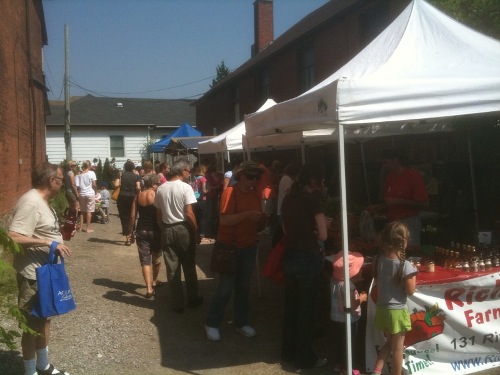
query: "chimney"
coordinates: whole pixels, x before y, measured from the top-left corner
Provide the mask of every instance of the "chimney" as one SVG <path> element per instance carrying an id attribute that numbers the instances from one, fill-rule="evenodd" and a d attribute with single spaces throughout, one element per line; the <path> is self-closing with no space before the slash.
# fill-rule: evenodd
<path id="1" fill-rule="evenodd" d="M 252 57 L 256 55 L 273 42 L 274 38 L 273 4 L 273 0 L 254 0 L 254 34 L 255 41 L 252 50 Z"/>

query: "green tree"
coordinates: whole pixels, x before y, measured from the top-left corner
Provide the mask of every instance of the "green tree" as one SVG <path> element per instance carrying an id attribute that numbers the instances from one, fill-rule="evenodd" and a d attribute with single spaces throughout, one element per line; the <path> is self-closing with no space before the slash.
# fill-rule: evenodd
<path id="1" fill-rule="evenodd" d="M 222 60 L 220 66 L 219 64 L 216 68 L 216 76 L 212 81 L 212 85 L 211 83 L 210 88 L 212 88 L 230 74 L 230 70 L 227 66 L 226 68 L 224 61 Z"/>
<path id="2" fill-rule="evenodd" d="M 9 315 L 14 319 L 18 321 L 21 330 L 35 335 L 37 333 L 29 328 L 25 317 L 16 306 L 9 302 L 12 292 L 8 285 L 11 284 L 15 284 L 15 277 L 15 273 L 9 262 L 5 261 L 0 250 L 0 307 L 7 309 Z M 0 227 L 0 244 L 1 250 L 9 252 L 13 254 L 18 253 L 23 251 L 22 247 L 11 239 L 8 235 L 6 229 Z M 15 339 L 21 336 L 18 331 L 12 330 L 6 330 L 4 327 L 0 326 L 0 344 L 6 345 L 9 349 L 14 350 L 16 347 Z"/>
<path id="3" fill-rule="evenodd" d="M 429 0 L 429 2 L 450 16 L 480 32 L 496 39 L 500 39 L 500 0 Z"/>
<path id="4" fill-rule="evenodd" d="M 142 160 L 148 160 L 152 161 L 152 156 L 153 152 L 152 145 L 158 141 L 156 138 L 150 138 L 148 141 L 143 144 L 140 151 Z"/>

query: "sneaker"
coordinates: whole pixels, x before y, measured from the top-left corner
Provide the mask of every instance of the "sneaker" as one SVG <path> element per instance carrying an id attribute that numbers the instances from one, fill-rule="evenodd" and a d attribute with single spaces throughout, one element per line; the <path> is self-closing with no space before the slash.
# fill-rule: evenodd
<path id="1" fill-rule="evenodd" d="M 220 341 L 221 338 L 220 335 L 219 329 L 214 327 L 209 327 L 205 325 L 205 329 L 207 337 L 210 341 Z"/>
<path id="2" fill-rule="evenodd" d="M 247 337 L 254 337 L 256 334 L 256 332 L 254 328 L 248 325 L 234 329 L 237 330 L 235 331 Z"/>
<path id="3" fill-rule="evenodd" d="M 52 364 L 50 364 L 48 369 L 44 370 L 41 370 L 37 369 L 37 374 L 40 375 L 69 375 L 69 373 L 64 370 L 56 370 Z"/>

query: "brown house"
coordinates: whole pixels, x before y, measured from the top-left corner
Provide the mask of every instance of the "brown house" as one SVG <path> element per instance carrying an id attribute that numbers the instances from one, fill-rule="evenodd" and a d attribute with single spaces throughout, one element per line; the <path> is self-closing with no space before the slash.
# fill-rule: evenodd
<path id="1" fill-rule="evenodd" d="M 4 178 L 0 179 L 0 217 L 4 216 L 12 208 L 18 197 L 31 187 L 31 171 L 33 166 L 46 159 L 45 142 L 45 116 L 48 110 L 48 104 L 44 73 L 42 67 L 42 47 L 47 44 L 47 38 L 42 0 L 27 0 L 25 1 L 4 1 L 0 7 L 0 23 L 1 27 L 0 40 L 0 95 L 0 149 Z"/>
<path id="2" fill-rule="evenodd" d="M 233 71 L 227 78 L 216 85 L 195 102 L 196 110 L 196 122 L 199 129 L 207 134 L 211 134 L 214 127 L 219 134 L 242 121 L 245 114 L 254 112 L 269 98 L 279 102 L 299 95 L 323 80 L 344 65 L 381 32 L 408 4 L 410 0 L 343 0 L 331 1 L 308 15 L 274 41 L 273 28 L 273 0 L 255 0 L 254 7 L 255 42 L 252 47 L 253 55 L 247 62 Z"/>

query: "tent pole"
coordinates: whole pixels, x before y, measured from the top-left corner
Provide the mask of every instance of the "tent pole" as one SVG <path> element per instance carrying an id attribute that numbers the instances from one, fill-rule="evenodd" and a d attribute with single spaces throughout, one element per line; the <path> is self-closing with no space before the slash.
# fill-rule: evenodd
<path id="1" fill-rule="evenodd" d="M 303 142 L 301 144 L 301 159 L 302 165 L 305 165 L 306 161 L 305 158 L 306 160 L 305 153 L 305 146 Z"/>
<path id="2" fill-rule="evenodd" d="M 340 183 L 341 201 L 342 245 L 344 269 L 345 290 L 350 292 L 349 265 L 348 257 L 349 253 L 347 214 L 346 182 L 345 165 L 344 132 L 344 126 L 339 123 L 338 128 L 339 126 L 338 132 L 339 136 L 338 141 L 339 163 Z M 346 334 L 346 343 L 345 341 L 347 358 L 347 374 L 352 374 L 352 358 L 351 335 L 351 296 L 349 292 L 345 294 Z"/>
<path id="3" fill-rule="evenodd" d="M 469 132 L 468 137 L 468 148 L 470 168 L 471 181 L 472 185 L 472 192 L 473 206 L 475 225 L 475 231 L 476 229 L 475 235 L 477 236 L 479 233 L 479 225 L 478 212 L 477 199 L 476 188 L 474 168 L 473 156 L 471 140 L 471 136 Z"/>
<path id="4" fill-rule="evenodd" d="M 367 204 L 370 205 L 371 203 L 368 180 L 367 174 L 366 163 L 365 157 L 364 148 L 363 142 L 359 142 L 360 146 L 360 150 L 362 159 L 362 164 L 363 172 L 365 183 L 365 187 L 367 200 Z"/>

